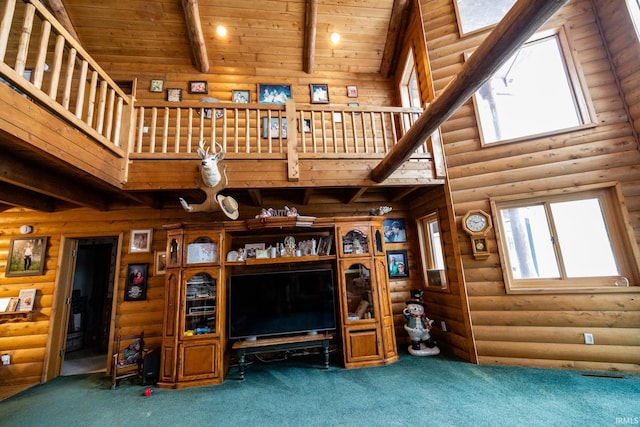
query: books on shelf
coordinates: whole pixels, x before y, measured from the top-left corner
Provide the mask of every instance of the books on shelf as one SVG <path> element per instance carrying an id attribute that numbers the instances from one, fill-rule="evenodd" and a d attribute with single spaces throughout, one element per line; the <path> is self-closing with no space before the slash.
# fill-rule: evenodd
<path id="1" fill-rule="evenodd" d="M 12 297 L 0 298 L 0 312 L 14 312 L 18 311 L 23 312 L 29 312 L 33 310 L 36 293 L 36 289 L 24 289 L 20 290 L 19 297 Z"/>

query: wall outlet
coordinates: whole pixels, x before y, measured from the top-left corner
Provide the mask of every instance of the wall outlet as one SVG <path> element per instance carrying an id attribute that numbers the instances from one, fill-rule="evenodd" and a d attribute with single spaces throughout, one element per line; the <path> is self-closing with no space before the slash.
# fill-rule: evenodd
<path id="1" fill-rule="evenodd" d="M 11 356 L 8 354 L 3 354 L 1 357 L 2 365 L 10 365 L 11 360 Z"/>
<path id="2" fill-rule="evenodd" d="M 585 344 L 592 345 L 594 344 L 594 339 L 592 334 L 590 333 L 584 333 L 584 338 Z"/>
<path id="3" fill-rule="evenodd" d="M 446 332 L 447 330 L 446 322 L 443 320 L 439 323 L 441 323 L 441 327 L 442 331 Z"/>
<path id="4" fill-rule="evenodd" d="M 149 127 L 147 126 L 143 126 L 143 134 L 148 134 L 149 132 Z"/>

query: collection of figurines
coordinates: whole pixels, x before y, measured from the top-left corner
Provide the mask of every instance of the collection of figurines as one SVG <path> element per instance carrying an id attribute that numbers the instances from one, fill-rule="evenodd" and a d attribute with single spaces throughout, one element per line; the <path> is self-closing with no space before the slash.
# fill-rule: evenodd
<path id="1" fill-rule="evenodd" d="M 287 236 L 282 243 L 278 243 L 271 245 L 265 249 L 250 249 L 240 248 L 236 251 L 230 251 L 227 255 L 227 261 L 243 261 L 249 258 L 273 258 L 286 257 L 303 256 L 318 255 L 318 243 L 316 239 L 303 240 L 296 242 L 294 236 Z"/>
<path id="2" fill-rule="evenodd" d="M 406 301 L 406 306 L 403 312 L 407 320 L 404 328 L 410 336 L 411 343 L 408 349 L 409 353 L 415 356 L 427 356 L 438 355 L 440 351 L 435 340 L 429 335 L 434 321 L 426 316 L 424 303 L 422 301 L 423 290 L 415 289 L 411 291 L 411 296 L 410 300 Z"/>

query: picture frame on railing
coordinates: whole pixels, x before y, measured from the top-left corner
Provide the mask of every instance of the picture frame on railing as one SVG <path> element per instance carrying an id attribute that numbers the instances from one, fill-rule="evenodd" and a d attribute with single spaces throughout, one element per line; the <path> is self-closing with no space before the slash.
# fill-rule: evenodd
<path id="1" fill-rule="evenodd" d="M 329 104 L 329 92 L 327 84 L 310 84 L 311 103 L 318 104 Z"/>
<path id="2" fill-rule="evenodd" d="M 262 136 L 264 138 L 269 138 L 269 127 L 271 130 L 271 138 L 278 138 L 282 136 L 282 138 L 287 138 L 287 122 L 286 118 L 279 119 L 278 117 L 272 117 L 270 121 L 268 117 L 263 117 L 262 124 L 263 129 Z M 282 124 L 282 126 L 279 125 Z M 282 135 L 281 134 L 282 129 Z"/>
<path id="3" fill-rule="evenodd" d="M 164 81 L 160 79 L 152 79 L 150 83 L 150 87 L 149 92 L 161 93 L 163 90 Z"/>
<path id="4" fill-rule="evenodd" d="M 248 90 L 232 90 L 232 102 L 237 103 L 250 103 L 250 91 Z"/>
<path id="5" fill-rule="evenodd" d="M 208 94 L 208 83 L 207 81 L 203 81 L 197 80 L 199 81 L 189 81 L 188 92 L 191 94 Z"/>
<path id="6" fill-rule="evenodd" d="M 46 251 L 49 237 L 37 236 L 25 238 L 17 238 L 11 239 L 9 252 L 9 256 L 6 267 L 6 277 L 29 276 L 43 275 L 46 262 Z"/>
<path id="7" fill-rule="evenodd" d="M 178 88 L 168 88 L 166 91 L 166 100 L 170 102 L 181 102 L 182 100 L 182 89 Z"/>
<path id="8" fill-rule="evenodd" d="M 285 104 L 287 99 L 292 99 L 291 85 L 283 84 L 278 85 L 276 84 L 258 84 L 258 93 L 259 103 L 268 104 Z"/>
<path id="9" fill-rule="evenodd" d="M 358 96 L 358 91 L 357 86 L 353 85 L 348 85 L 347 88 L 347 97 L 352 98 L 357 98 Z"/>

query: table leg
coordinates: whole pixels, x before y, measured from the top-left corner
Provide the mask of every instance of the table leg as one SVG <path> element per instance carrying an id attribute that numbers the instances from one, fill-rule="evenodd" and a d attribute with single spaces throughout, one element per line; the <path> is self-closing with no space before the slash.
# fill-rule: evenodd
<path id="1" fill-rule="evenodd" d="M 322 348 L 323 346 L 324 364 L 324 369 L 328 369 L 329 367 L 329 341 L 327 340 L 325 341 L 323 341 Z"/>
<path id="2" fill-rule="evenodd" d="M 238 351 L 239 359 L 239 380 L 244 380 L 245 360 L 245 352 L 244 350 L 240 350 Z"/>

